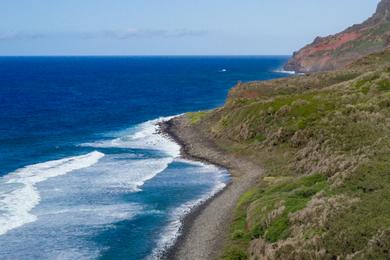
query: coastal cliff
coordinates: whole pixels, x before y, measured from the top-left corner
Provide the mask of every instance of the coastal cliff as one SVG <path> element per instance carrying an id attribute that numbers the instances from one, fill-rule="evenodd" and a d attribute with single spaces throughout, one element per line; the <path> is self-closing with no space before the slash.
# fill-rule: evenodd
<path id="1" fill-rule="evenodd" d="M 304 73 L 333 70 L 349 64 L 356 60 L 369 54 L 381 51 L 390 46 L 390 0 L 382 0 L 378 5 L 377 9 L 373 16 L 361 24 L 354 25 L 342 32 L 325 37 L 317 37 L 314 42 L 297 51 L 285 66 L 284 70 L 293 71 Z"/>
<path id="2" fill-rule="evenodd" d="M 390 56 L 390 0 L 382 0 L 373 16 L 362 24 L 355 25 L 336 35 L 318 39 L 296 53 L 284 69 L 310 73 L 304 75 L 267 81 L 240 83 L 230 90 L 225 106 L 213 110 L 185 114 L 168 122 L 165 131 L 183 145 L 183 153 L 194 159 L 205 160 L 229 169 L 233 177 L 232 184 L 218 197 L 209 204 L 191 226 L 174 258 L 179 259 L 224 259 L 228 260 L 259 259 L 390 259 Z"/>
<path id="3" fill-rule="evenodd" d="M 234 196 L 219 197 L 216 204 L 205 207 L 212 211 L 216 222 L 210 225 L 221 229 L 219 233 L 210 233 L 204 224 L 194 226 L 195 231 L 184 239 L 188 245 L 180 249 L 182 259 L 190 259 L 195 249 L 205 256 L 228 259 L 390 259 L 390 160 L 390 90 L 390 49 L 357 60 L 345 68 L 334 71 L 260 82 L 240 83 L 231 90 L 224 106 L 211 111 L 190 113 L 173 120 L 174 132 L 179 134 L 178 140 L 190 147 L 197 147 L 207 139 L 207 150 L 197 149 L 195 156 L 202 159 L 215 158 L 214 153 L 218 153 L 217 163 L 234 171 L 233 185 L 251 179 L 251 186 L 238 198 Z M 199 229 L 208 234 L 207 241 L 220 241 L 219 246 L 208 248 L 205 235 L 197 236 Z M 193 223 L 209 223 L 211 217 L 204 217 Z M 236 204 L 231 210 L 218 210 L 223 205 L 231 205 Z M 257 167 L 258 171 L 244 168 L 247 164 Z M 218 219 L 224 219 L 223 223 L 218 223 Z"/>

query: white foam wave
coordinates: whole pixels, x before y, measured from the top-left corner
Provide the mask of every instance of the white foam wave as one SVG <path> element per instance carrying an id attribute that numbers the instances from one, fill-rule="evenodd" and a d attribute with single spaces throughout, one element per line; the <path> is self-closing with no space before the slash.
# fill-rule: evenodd
<path id="1" fill-rule="evenodd" d="M 109 162 L 105 163 L 107 166 L 101 165 L 98 167 L 106 167 L 110 171 L 113 169 L 125 169 L 129 174 L 124 173 L 120 175 L 121 181 L 111 177 L 110 178 L 116 186 L 119 183 L 123 183 L 122 187 L 116 187 L 117 189 L 128 188 L 133 192 L 139 191 L 145 182 L 153 178 L 158 174 L 165 170 L 172 161 L 180 155 L 180 147 L 178 144 L 159 132 L 159 123 L 172 119 L 174 116 L 171 117 L 163 117 L 142 123 L 124 131 L 122 131 L 116 134 L 117 137 L 113 139 L 81 144 L 81 146 L 99 148 L 117 148 L 140 149 L 156 150 L 165 154 L 163 158 L 158 158 L 139 160 L 132 160 L 131 170 L 130 168 L 120 166 L 121 162 L 119 161 L 114 161 L 110 164 Z"/>
<path id="2" fill-rule="evenodd" d="M 300 75 L 305 75 L 304 73 L 300 73 L 295 71 L 288 71 L 282 69 L 276 70 L 275 70 L 272 72 L 284 74 L 295 75 L 302 76 Z"/>
<path id="3" fill-rule="evenodd" d="M 42 215 L 47 221 L 44 223 L 61 229 L 63 226 L 80 225 L 87 223 L 89 226 L 106 225 L 124 220 L 129 220 L 144 210 L 143 205 L 134 203 L 121 203 L 102 205 L 69 205 L 65 208 L 60 209 L 56 208 L 45 209 Z M 53 223 L 47 219 L 55 219 L 56 223 Z"/>
<path id="4" fill-rule="evenodd" d="M 120 193 L 124 191 L 131 192 L 136 192 L 140 191 L 145 182 L 153 178 L 158 174 L 164 171 L 174 159 L 173 157 L 156 158 L 132 160 L 126 160 L 125 157 L 118 155 L 107 155 L 107 160 L 102 161 L 90 171 L 96 171 L 105 173 L 106 178 L 95 178 L 92 180 L 93 186 L 104 187 L 113 193 Z"/>
<path id="5" fill-rule="evenodd" d="M 210 170 L 218 171 L 217 176 L 216 182 L 210 191 L 201 196 L 201 197 L 185 203 L 180 206 L 174 210 L 171 214 L 169 223 L 162 232 L 162 235 L 157 243 L 157 247 L 148 258 L 148 259 L 152 260 L 161 258 L 164 252 L 174 245 L 181 234 L 182 222 L 185 216 L 189 214 L 193 209 L 199 206 L 215 195 L 226 187 L 226 183 L 224 179 L 227 175 L 226 171 L 215 166 L 207 164 L 189 161 L 186 160 L 186 163 L 190 162 L 193 164 L 202 164 L 203 167 L 205 167 L 204 172 L 208 172 L 210 175 Z"/>
<path id="6" fill-rule="evenodd" d="M 298 74 L 294 71 L 288 71 L 281 69 L 277 69 L 279 70 L 274 70 L 275 73 L 278 73 L 285 74 L 293 75 Z"/>
<path id="7" fill-rule="evenodd" d="M 138 125 L 123 132 L 121 132 L 119 137 L 109 140 L 99 141 L 91 143 L 85 143 L 80 145 L 85 147 L 106 148 L 119 148 L 142 149 L 147 149 L 158 150 L 164 152 L 169 156 L 174 157 L 178 157 L 180 154 L 180 147 L 179 145 L 160 133 L 158 124 L 165 121 L 169 120 L 174 117 L 162 117 L 157 119 L 148 121 Z"/>
<path id="8" fill-rule="evenodd" d="M 40 195 L 35 185 L 48 179 L 66 174 L 72 171 L 88 167 L 98 162 L 105 154 L 96 151 L 84 155 L 55 160 L 27 166 L 7 175 L 0 180 L 0 185 L 4 185 L 4 189 L 1 189 L 0 194 L 0 236 L 15 228 L 22 226 L 27 223 L 33 222 L 38 218 L 34 215 L 30 213 L 32 209 L 40 203 Z"/>
<path id="9" fill-rule="evenodd" d="M 206 172 L 217 172 L 221 171 L 221 168 L 214 165 L 198 161 L 194 161 L 182 158 L 177 158 L 176 157 L 175 162 L 185 163 L 186 164 L 200 167 L 201 168 L 197 168 L 197 172 L 201 172 L 199 173 Z"/>

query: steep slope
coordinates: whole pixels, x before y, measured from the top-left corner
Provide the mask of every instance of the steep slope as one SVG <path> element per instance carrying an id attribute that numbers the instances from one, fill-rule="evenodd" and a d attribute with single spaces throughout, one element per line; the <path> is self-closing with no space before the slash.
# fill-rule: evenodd
<path id="1" fill-rule="evenodd" d="M 390 0 L 382 0 L 378 5 L 376 12 L 373 16 L 361 24 L 355 25 L 338 34 L 325 37 L 317 37 L 314 42 L 306 46 L 294 54 L 290 60 L 285 66 L 285 70 L 288 70 L 307 73 L 307 72 L 326 71 L 336 69 L 344 66 L 356 60 L 369 54 L 381 51 L 390 45 Z"/>
<path id="2" fill-rule="evenodd" d="M 233 88 L 224 107 L 208 112 L 188 114 L 188 120 L 220 149 L 262 165 L 266 173 L 254 187 L 242 196 L 237 206 L 230 233 L 230 241 L 226 247 L 223 259 L 390 259 L 390 68 L 390 50 L 364 57 L 343 69 L 325 73 L 314 73 L 302 76 L 269 81 L 240 84 Z"/>

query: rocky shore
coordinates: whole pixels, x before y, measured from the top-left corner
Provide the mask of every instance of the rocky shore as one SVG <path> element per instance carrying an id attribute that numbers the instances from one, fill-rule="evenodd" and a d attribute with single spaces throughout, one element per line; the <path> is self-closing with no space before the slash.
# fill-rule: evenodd
<path id="1" fill-rule="evenodd" d="M 185 115 L 183 115 L 161 124 L 161 131 L 167 134 L 182 146 L 182 156 L 188 159 L 206 162 L 228 169 L 232 177 L 231 183 L 221 192 L 201 206 L 193 211 L 184 221 L 184 227 L 176 245 L 167 252 L 166 258 L 183 260 L 188 259 L 215 259 L 221 254 L 227 238 L 235 207 L 240 196 L 249 188 L 254 185 L 263 172 L 261 168 L 249 161 L 228 152 L 220 150 L 201 130 L 191 124 Z"/>

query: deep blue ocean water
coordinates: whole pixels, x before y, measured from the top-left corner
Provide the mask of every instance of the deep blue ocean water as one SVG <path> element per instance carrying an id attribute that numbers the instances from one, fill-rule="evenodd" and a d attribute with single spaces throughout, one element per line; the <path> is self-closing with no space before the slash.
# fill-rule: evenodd
<path id="1" fill-rule="evenodd" d="M 192 208 L 222 188 L 230 179 L 225 171 L 212 166 L 179 159 L 179 145 L 156 133 L 156 123 L 171 116 L 187 112 L 214 108 L 223 104 L 229 89 L 238 81 L 263 80 L 287 76 L 277 71 L 289 57 L 0 57 L 0 258 L 21 259 L 41 258 L 48 259 L 132 259 L 157 258 L 165 248 L 171 246 L 179 232 L 182 217 Z"/>

